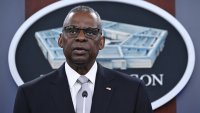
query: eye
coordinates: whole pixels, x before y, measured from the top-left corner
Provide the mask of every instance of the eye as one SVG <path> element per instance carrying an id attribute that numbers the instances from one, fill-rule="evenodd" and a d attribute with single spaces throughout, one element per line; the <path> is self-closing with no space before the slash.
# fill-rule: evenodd
<path id="1" fill-rule="evenodd" d="M 79 30 L 77 29 L 79 28 L 73 27 L 67 27 L 66 30 L 67 33 L 73 34 L 77 34 Z"/>
<path id="2" fill-rule="evenodd" d="M 88 35 L 97 35 L 99 31 L 99 29 L 95 28 L 87 28 L 86 30 L 85 28 L 85 33 Z"/>

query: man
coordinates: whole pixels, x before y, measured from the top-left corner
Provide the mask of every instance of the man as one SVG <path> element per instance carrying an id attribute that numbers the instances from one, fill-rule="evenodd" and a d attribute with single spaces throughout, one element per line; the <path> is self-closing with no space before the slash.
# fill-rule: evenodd
<path id="1" fill-rule="evenodd" d="M 66 58 L 66 62 L 59 69 L 38 78 L 19 87 L 18 92 L 16 98 L 14 109 L 14 113 L 152 113 L 151 105 L 146 93 L 143 83 L 139 80 L 135 78 L 122 73 L 105 68 L 96 62 L 96 58 L 98 54 L 99 50 L 103 49 L 105 40 L 102 34 L 101 20 L 99 14 L 91 8 L 86 6 L 77 6 L 70 11 L 67 16 L 63 24 L 63 31 L 60 35 L 58 42 L 59 46 L 63 49 L 64 54 Z M 80 78 L 86 79 L 86 82 L 82 83 Z"/>

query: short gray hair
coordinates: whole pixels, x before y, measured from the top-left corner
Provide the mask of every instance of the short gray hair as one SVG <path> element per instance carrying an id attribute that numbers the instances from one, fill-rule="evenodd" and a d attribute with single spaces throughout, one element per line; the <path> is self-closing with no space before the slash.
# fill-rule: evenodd
<path id="1" fill-rule="evenodd" d="M 102 30 L 102 27 L 101 20 L 100 16 L 97 11 L 96 11 L 92 8 L 88 6 L 77 6 L 73 8 L 72 8 L 67 15 L 65 21 L 64 20 L 63 27 L 67 18 L 68 18 L 69 14 L 79 12 L 81 12 L 94 13 L 97 17 L 97 24 L 99 29 Z"/>

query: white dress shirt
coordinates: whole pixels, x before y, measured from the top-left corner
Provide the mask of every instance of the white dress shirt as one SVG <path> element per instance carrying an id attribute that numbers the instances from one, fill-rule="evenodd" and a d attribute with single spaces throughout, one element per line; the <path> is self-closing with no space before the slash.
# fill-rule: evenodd
<path id="1" fill-rule="evenodd" d="M 76 111 L 76 97 L 78 92 L 81 87 L 81 86 L 78 82 L 77 84 L 77 79 L 81 76 L 85 76 L 89 79 L 90 83 L 89 81 L 89 86 L 91 90 L 93 96 L 95 82 L 97 69 L 97 63 L 95 62 L 89 71 L 89 72 L 84 75 L 81 75 L 71 68 L 67 63 L 66 61 L 65 63 L 65 70 L 67 77 L 69 85 L 70 90 L 73 103 L 75 111 Z"/>

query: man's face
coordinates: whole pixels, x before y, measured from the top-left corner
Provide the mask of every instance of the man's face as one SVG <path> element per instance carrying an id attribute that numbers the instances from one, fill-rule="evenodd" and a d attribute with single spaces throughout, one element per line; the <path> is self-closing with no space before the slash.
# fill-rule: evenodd
<path id="1" fill-rule="evenodd" d="M 68 20 L 64 22 L 64 29 L 62 34 L 61 34 L 58 42 L 60 47 L 64 48 L 63 49 L 64 54 L 68 63 L 69 64 L 81 66 L 86 66 L 94 63 L 95 60 L 99 50 L 103 49 L 104 45 L 104 38 L 102 37 L 97 25 L 98 25 L 96 15 L 91 14 L 86 12 L 75 12 L 77 13 L 72 13 L 68 16 Z M 99 34 L 94 34 L 97 33 Z"/>

